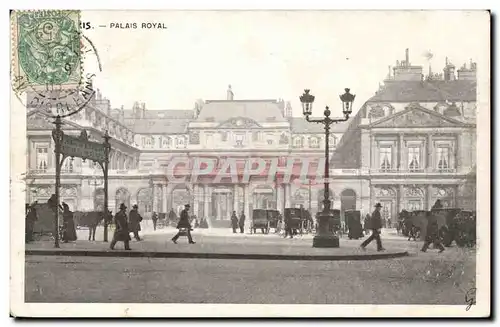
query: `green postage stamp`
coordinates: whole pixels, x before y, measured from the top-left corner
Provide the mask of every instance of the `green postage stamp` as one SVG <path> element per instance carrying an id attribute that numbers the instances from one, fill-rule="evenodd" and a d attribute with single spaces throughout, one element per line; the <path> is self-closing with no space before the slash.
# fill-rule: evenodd
<path id="1" fill-rule="evenodd" d="M 14 81 L 15 91 L 22 92 L 27 86 L 35 89 L 46 88 L 76 88 L 80 82 L 82 73 L 81 62 L 80 15 L 79 11 L 71 10 L 38 10 L 36 11 L 15 11 L 11 12 L 12 36 L 12 74 Z"/>

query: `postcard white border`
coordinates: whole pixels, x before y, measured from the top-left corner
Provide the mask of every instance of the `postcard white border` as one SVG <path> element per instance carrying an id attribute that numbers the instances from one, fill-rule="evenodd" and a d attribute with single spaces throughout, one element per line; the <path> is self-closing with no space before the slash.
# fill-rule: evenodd
<path id="1" fill-rule="evenodd" d="M 488 316 L 490 307 L 490 229 L 490 110 L 490 66 L 482 64 L 478 66 L 478 106 L 477 129 L 478 133 L 477 144 L 477 183 L 483 187 L 477 187 L 478 217 L 478 236 L 481 241 L 477 253 L 477 304 L 469 311 L 465 311 L 465 306 L 413 305 L 263 305 L 217 304 L 75 304 L 58 303 L 44 304 L 24 303 L 24 236 L 24 197 L 23 190 L 25 186 L 21 175 L 25 170 L 26 140 L 25 133 L 26 127 L 25 110 L 11 92 L 10 115 L 11 169 L 11 215 L 10 219 L 11 243 L 10 256 L 11 261 L 10 278 L 11 314 L 21 316 L 44 317 L 214 317 L 286 317 L 311 317 L 443 317 L 473 317 Z M 482 63 L 490 63 L 490 31 L 489 20 L 484 20 L 484 33 L 478 33 L 475 37 L 484 38 L 483 58 L 477 59 Z"/>

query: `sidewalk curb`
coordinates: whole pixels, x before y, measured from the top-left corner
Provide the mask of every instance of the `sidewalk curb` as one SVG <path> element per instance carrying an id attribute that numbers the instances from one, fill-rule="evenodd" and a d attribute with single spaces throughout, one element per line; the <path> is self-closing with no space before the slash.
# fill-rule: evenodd
<path id="1" fill-rule="evenodd" d="M 313 261 L 340 261 L 363 260 L 372 260 L 389 259 L 409 256 L 408 251 L 400 252 L 379 253 L 367 254 L 333 255 L 293 255 L 271 254 L 248 254 L 226 253 L 200 253 L 178 252 L 155 252 L 133 251 L 105 250 L 98 251 L 94 250 L 25 250 L 25 256 L 77 256 L 100 257 L 158 258 L 178 258 L 201 259 L 233 259 L 256 260 L 290 260 Z"/>

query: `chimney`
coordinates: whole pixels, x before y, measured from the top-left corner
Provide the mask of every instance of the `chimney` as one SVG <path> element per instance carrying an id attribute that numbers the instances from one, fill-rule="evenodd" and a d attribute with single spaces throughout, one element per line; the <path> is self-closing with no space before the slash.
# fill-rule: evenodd
<path id="1" fill-rule="evenodd" d="M 450 61 L 449 63 L 448 57 L 446 57 L 445 62 L 445 68 L 443 69 L 444 75 L 444 80 L 447 81 L 451 81 L 455 80 L 455 67 Z"/>
<path id="2" fill-rule="evenodd" d="M 407 47 L 405 51 L 406 65 L 407 67 L 410 66 L 409 57 L 409 50 Z"/>
<path id="3" fill-rule="evenodd" d="M 389 64 L 388 68 L 388 72 L 387 79 L 391 79 L 391 67 Z"/>
<path id="4" fill-rule="evenodd" d="M 234 94 L 232 90 L 231 85 L 228 86 L 227 95 L 227 100 L 229 101 L 233 101 L 234 97 Z"/>
<path id="5" fill-rule="evenodd" d="M 141 118 L 145 118 L 145 115 L 146 107 L 144 102 L 142 102 L 141 105 Z"/>
<path id="6" fill-rule="evenodd" d="M 292 117 L 292 107 L 290 101 L 287 101 L 285 111 L 285 117 Z"/>

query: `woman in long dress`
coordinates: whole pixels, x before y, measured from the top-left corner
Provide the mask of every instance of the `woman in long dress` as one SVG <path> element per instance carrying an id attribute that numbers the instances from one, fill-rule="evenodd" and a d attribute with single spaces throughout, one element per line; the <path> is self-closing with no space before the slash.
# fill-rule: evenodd
<path id="1" fill-rule="evenodd" d="M 63 202 L 63 235 L 63 239 L 65 243 L 72 241 L 76 241 L 77 239 L 76 231 L 74 222 L 73 217 L 73 212 L 69 210 L 69 206 L 65 203 Z"/>

